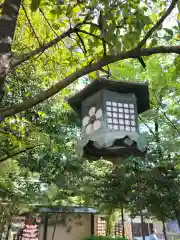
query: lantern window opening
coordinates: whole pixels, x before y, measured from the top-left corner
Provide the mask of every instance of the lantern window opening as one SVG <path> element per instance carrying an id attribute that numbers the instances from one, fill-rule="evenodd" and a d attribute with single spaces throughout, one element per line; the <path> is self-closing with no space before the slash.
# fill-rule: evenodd
<path id="1" fill-rule="evenodd" d="M 130 132 L 134 132 L 136 131 L 135 114 L 135 105 L 131 103 L 124 103 L 116 102 L 106 101 L 107 119 L 108 129 L 113 130 L 121 130 Z"/>
<path id="2" fill-rule="evenodd" d="M 120 130 L 124 130 L 124 125 L 120 125 Z"/>
<path id="3" fill-rule="evenodd" d="M 116 106 L 118 106 L 117 102 L 112 102 L 112 106 L 118 107 Z"/>
<path id="4" fill-rule="evenodd" d="M 118 125 L 113 125 L 113 129 L 115 130 L 118 130 Z"/>
<path id="5" fill-rule="evenodd" d="M 118 119 L 114 118 L 113 121 L 114 124 L 118 124 Z"/>
<path id="6" fill-rule="evenodd" d="M 119 119 L 119 124 L 123 124 L 124 126 L 124 119 Z"/>
<path id="7" fill-rule="evenodd" d="M 118 109 L 115 107 L 113 107 L 113 111 L 116 112 L 117 112 Z"/>
<path id="8" fill-rule="evenodd" d="M 107 122 L 109 123 L 112 123 L 112 118 L 107 118 Z"/>
<path id="9" fill-rule="evenodd" d="M 130 121 L 129 120 L 125 120 L 125 125 L 130 125 Z"/>
<path id="10" fill-rule="evenodd" d="M 112 112 L 107 112 L 107 117 L 112 117 Z"/>
<path id="11" fill-rule="evenodd" d="M 118 118 L 118 114 L 116 112 L 114 113 L 113 111 L 113 118 Z"/>

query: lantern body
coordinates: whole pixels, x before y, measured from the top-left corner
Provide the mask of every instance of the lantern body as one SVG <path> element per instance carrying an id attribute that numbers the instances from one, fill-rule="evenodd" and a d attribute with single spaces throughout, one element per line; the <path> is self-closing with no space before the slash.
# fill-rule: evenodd
<path id="1" fill-rule="evenodd" d="M 78 141 L 77 150 L 80 155 L 93 160 L 102 157 L 106 159 L 111 159 L 115 157 L 125 158 L 131 156 L 140 156 L 144 155 L 147 149 L 144 137 L 139 133 L 138 118 L 138 113 L 143 111 L 148 108 L 148 102 L 146 101 L 142 102 L 140 101 L 143 96 L 139 89 L 144 88 L 147 92 L 147 86 L 136 84 L 124 84 L 113 81 L 103 80 L 91 84 L 79 94 L 69 100 L 70 105 L 80 114 L 82 123 L 82 130 L 81 139 Z M 133 87 L 137 87 L 134 91 Z"/>
<path id="2" fill-rule="evenodd" d="M 94 132 L 100 129 L 106 132 L 139 132 L 138 125 L 136 97 L 134 94 L 121 94 L 113 92 L 106 90 L 102 90 L 93 95 L 82 102 L 82 117 L 81 115 L 82 123 L 82 128 L 86 127 L 85 134 L 90 135 Z"/>

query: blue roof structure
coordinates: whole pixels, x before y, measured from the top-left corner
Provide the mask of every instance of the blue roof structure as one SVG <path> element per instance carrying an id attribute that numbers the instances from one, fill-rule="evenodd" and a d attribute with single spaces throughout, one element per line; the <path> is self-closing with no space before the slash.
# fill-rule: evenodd
<path id="1" fill-rule="evenodd" d="M 44 207 L 40 208 L 40 212 L 43 213 L 43 212 L 46 213 L 66 213 L 64 212 L 71 213 L 88 213 L 86 214 L 96 213 L 96 210 L 92 208 L 84 207 L 80 207 L 76 206 L 78 207 L 68 206 L 63 206 L 57 207 L 58 206 L 54 207 Z"/>

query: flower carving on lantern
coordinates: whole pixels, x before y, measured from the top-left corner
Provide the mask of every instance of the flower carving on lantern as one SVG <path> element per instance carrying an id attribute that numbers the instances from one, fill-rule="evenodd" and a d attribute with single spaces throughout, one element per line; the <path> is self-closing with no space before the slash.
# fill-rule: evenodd
<path id="1" fill-rule="evenodd" d="M 89 115 L 84 117 L 82 121 L 82 125 L 85 129 L 85 131 L 87 135 L 91 135 L 91 134 L 100 129 L 101 125 L 101 121 L 100 120 L 102 116 L 102 109 L 100 109 L 96 110 L 96 107 L 91 107 L 89 111 Z"/>

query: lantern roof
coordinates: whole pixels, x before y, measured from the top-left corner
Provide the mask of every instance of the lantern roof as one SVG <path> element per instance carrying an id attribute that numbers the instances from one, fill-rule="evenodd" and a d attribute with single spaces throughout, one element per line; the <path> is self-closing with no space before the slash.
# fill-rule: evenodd
<path id="1" fill-rule="evenodd" d="M 137 109 L 138 113 L 142 113 L 150 108 L 149 101 L 149 97 L 148 84 L 146 83 L 138 83 L 119 81 L 109 80 L 102 78 L 100 78 L 93 81 L 87 86 L 82 90 L 73 96 L 67 99 L 67 100 L 69 104 L 73 109 L 75 111 L 79 114 L 81 114 L 81 104 L 83 101 L 97 92 L 101 90 L 108 90 L 113 92 L 126 94 L 133 93 L 134 93 L 137 99 Z"/>

